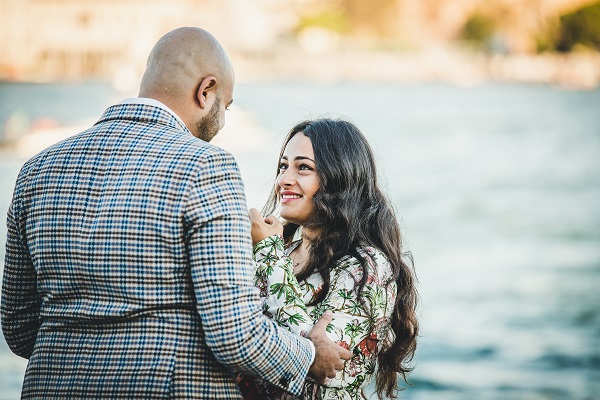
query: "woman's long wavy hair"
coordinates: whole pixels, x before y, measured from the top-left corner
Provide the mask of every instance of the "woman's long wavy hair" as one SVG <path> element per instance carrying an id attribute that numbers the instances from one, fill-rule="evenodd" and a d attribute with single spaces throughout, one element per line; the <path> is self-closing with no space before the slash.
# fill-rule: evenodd
<path id="1" fill-rule="evenodd" d="M 398 389 L 398 373 L 408 384 L 407 375 L 412 369 L 408 364 L 412 361 L 416 347 L 418 324 L 416 313 L 417 299 L 416 279 L 411 254 L 403 252 L 400 228 L 392 205 L 379 188 L 373 153 L 365 138 L 356 126 L 347 121 L 328 119 L 319 119 L 299 123 L 290 130 L 282 146 L 279 161 L 282 157 L 287 144 L 294 135 L 301 132 L 311 140 L 315 158 L 316 170 L 319 181 L 319 189 L 313 198 L 314 210 L 311 220 L 306 226 L 319 233 L 317 238 L 312 238 L 307 266 L 298 276 L 298 280 L 303 280 L 316 271 L 321 275 L 324 283 L 322 289 L 311 304 L 320 303 L 330 290 L 330 268 L 344 255 L 351 255 L 360 261 L 363 271 L 362 278 L 357 284 L 357 291 L 360 299 L 367 277 L 367 262 L 357 251 L 360 246 L 368 245 L 380 249 L 386 256 L 393 271 L 393 280 L 397 285 L 397 294 L 391 318 L 390 328 L 393 333 L 388 340 L 383 340 L 378 356 L 378 371 L 376 379 L 376 388 L 379 396 L 394 397 Z M 278 189 L 276 185 L 263 210 L 263 215 L 269 215 L 276 210 L 278 203 Z M 287 245 L 291 242 L 299 226 L 289 222 L 284 225 L 284 239 Z"/>

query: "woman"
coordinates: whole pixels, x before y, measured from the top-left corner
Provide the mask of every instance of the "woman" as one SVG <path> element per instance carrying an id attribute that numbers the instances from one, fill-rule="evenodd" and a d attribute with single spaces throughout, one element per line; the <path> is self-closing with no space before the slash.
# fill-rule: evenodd
<path id="1" fill-rule="evenodd" d="M 415 313 L 417 298 L 413 268 L 404 258 L 399 227 L 392 206 L 379 189 L 373 153 L 361 132 L 351 123 L 339 120 L 320 119 L 299 123 L 289 132 L 281 151 L 276 184 L 262 215 L 270 215 L 279 205 L 279 215 L 287 221 L 283 227 L 273 216 L 263 219 L 256 210 L 251 210 L 254 257 L 257 262 L 256 283 L 265 299 L 264 311 L 275 319 L 278 324 L 300 334 L 305 334 L 326 310 L 333 310 L 334 317 L 328 329 L 329 338 L 354 352 L 354 356 L 332 380 L 323 386 L 307 381 L 304 388 L 304 399 L 365 399 L 364 389 L 374 376 L 378 397 L 393 397 L 398 389 L 398 374 L 406 381 L 416 346 L 418 323 Z M 267 398 L 285 399 L 291 395 L 258 381 L 258 390 Z"/>

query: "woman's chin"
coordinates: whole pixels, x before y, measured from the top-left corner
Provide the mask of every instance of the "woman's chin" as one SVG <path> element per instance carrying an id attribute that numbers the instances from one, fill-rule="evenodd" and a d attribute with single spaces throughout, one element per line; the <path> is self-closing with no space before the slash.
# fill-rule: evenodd
<path id="1" fill-rule="evenodd" d="M 289 223 L 292 223 L 297 225 L 301 225 L 300 221 L 296 218 L 295 218 L 294 214 L 290 214 L 282 212 L 280 214 L 281 219 L 282 218 Z"/>
<path id="2" fill-rule="evenodd" d="M 282 218 L 289 223 L 293 223 L 296 224 L 295 220 L 296 219 L 292 217 L 294 216 L 290 216 L 286 214 L 282 213 L 280 213 L 281 218 Z"/>

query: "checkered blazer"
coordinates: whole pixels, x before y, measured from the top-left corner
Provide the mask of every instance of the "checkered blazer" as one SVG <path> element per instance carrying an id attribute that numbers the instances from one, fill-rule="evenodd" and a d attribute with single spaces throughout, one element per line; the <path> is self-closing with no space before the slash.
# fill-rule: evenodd
<path id="1" fill-rule="evenodd" d="M 3 332 L 12 352 L 29 359 L 23 386 L 23 398 L 130 398 L 233 399 L 242 398 L 233 378 L 232 369 L 259 376 L 294 393 L 300 393 L 311 359 L 310 343 L 279 328 L 261 313 L 258 289 L 254 288 L 249 223 L 239 170 L 231 154 L 194 137 L 172 114 L 158 107 L 136 104 L 121 104 L 110 107 L 93 127 L 51 147 L 25 163 L 18 178 L 7 220 L 8 230 L 1 310 Z"/>

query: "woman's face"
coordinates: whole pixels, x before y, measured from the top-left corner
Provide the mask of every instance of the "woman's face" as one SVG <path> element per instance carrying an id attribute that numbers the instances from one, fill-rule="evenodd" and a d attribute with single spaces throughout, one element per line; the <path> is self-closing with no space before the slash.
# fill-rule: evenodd
<path id="1" fill-rule="evenodd" d="M 300 225 L 306 224 L 310 219 L 313 213 L 313 197 L 319 188 L 319 182 L 316 171 L 313 148 L 310 139 L 301 132 L 293 136 L 286 146 L 279 167 L 279 174 L 276 181 L 278 192 L 278 197 L 281 207 L 280 215 L 288 221 Z"/>

